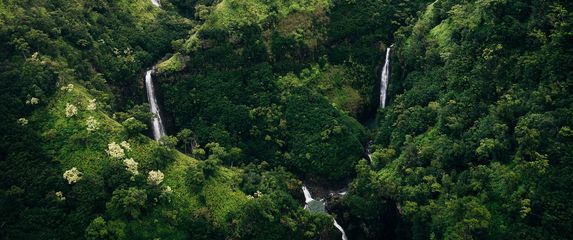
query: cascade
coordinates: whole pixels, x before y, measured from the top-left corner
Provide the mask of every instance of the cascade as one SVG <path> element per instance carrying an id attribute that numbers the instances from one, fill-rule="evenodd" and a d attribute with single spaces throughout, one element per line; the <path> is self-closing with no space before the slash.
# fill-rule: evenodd
<path id="1" fill-rule="evenodd" d="M 342 240 L 347 240 L 347 237 L 344 230 L 343 230 L 342 226 L 340 226 L 336 220 L 335 218 L 334 220 L 334 225 L 342 234 Z"/>
<path id="2" fill-rule="evenodd" d="M 384 67 L 383 67 L 381 76 L 380 97 L 380 106 L 381 108 L 385 108 L 386 101 L 386 97 L 388 84 L 390 72 L 390 53 L 393 45 L 386 49 L 386 55 Z"/>
<path id="3" fill-rule="evenodd" d="M 311 194 L 307 188 L 305 187 L 307 186 L 302 186 L 303 191 L 305 199 L 305 203 L 308 203 L 312 201 L 313 200 L 314 200 L 311 195 Z"/>
<path id="4" fill-rule="evenodd" d="M 154 139 L 157 140 L 166 135 L 163 123 L 161 117 L 160 112 L 155 93 L 152 79 L 152 75 L 155 71 L 152 69 L 147 71 L 145 78 L 145 82 L 147 93 L 148 99 L 150 106 L 150 110 L 154 115 L 152 120 L 152 124 Z"/>
<path id="5" fill-rule="evenodd" d="M 372 163 L 372 147 L 373 141 L 371 141 L 373 140 L 369 141 L 367 146 L 366 149 L 367 156 L 370 163 L 371 165 Z"/>
<path id="6" fill-rule="evenodd" d="M 323 206 L 325 205 L 322 201 L 317 201 L 313 199 L 310 192 L 307 187 L 303 185 L 302 188 L 304 194 L 305 200 L 305 209 L 310 210 L 309 205 L 309 203 L 313 202 L 320 202 Z M 342 240 L 347 240 L 347 237 L 345 232 L 341 225 L 333 218 L 333 223 L 336 228 L 342 233 Z M 346 192 L 341 192 L 343 193 L 338 193 L 341 195 L 346 195 Z"/>

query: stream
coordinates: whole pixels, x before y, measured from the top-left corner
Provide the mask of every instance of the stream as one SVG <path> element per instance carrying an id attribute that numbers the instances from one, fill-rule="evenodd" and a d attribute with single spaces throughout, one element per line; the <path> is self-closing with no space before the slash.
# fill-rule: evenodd
<path id="1" fill-rule="evenodd" d="M 311 194 L 307 187 L 303 185 L 302 188 L 304 194 L 305 200 L 305 209 L 312 212 L 320 212 L 327 213 L 326 208 L 326 203 L 322 198 L 321 200 L 317 200 L 313 199 Z M 333 218 L 333 223 L 336 228 L 341 232 L 342 236 L 341 240 L 348 240 L 348 239 L 344 230 L 340 224 L 339 224 L 335 218 Z M 346 192 L 340 192 L 338 193 L 332 193 L 342 196 L 346 195 Z"/>

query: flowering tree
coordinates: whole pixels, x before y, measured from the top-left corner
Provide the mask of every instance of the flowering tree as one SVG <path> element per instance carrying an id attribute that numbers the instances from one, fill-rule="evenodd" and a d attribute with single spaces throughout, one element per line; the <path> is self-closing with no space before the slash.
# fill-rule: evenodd
<path id="1" fill-rule="evenodd" d="M 59 201 L 63 201 L 67 198 L 65 198 L 62 191 L 59 191 L 55 193 L 56 199 Z"/>
<path id="2" fill-rule="evenodd" d="M 138 164 L 133 158 L 129 158 L 124 160 L 123 161 L 124 165 L 126 166 L 126 170 L 132 174 L 134 176 L 139 174 L 138 169 Z"/>
<path id="3" fill-rule="evenodd" d="M 76 167 L 72 167 L 74 168 L 68 170 L 64 172 L 63 177 L 63 178 L 67 180 L 69 184 L 75 183 L 79 181 L 82 177 L 82 172 L 80 172 Z"/>
<path id="4" fill-rule="evenodd" d="M 62 88 L 59 88 L 63 91 L 72 92 L 74 88 L 74 85 L 73 84 L 69 84 L 65 86 L 60 87 Z"/>
<path id="5" fill-rule="evenodd" d="M 98 129 L 99 129 L 99 122 L 92 116 L 90 116 L 86 121 L 87 128 L 86 128 L 88 132 L 92 132 Z"/>
<path id="6" fill-rule="evenodd" d="M 93 111 L 97 109 L 97 105 L 95 97 L 94 99 L 89 100 L 89 102 L 86 108 L 89 111 Z"/>
<path id="7" fill-rule="evenodd" d="M 17 122 L 22 126 L 24 126 L 28 124 L 30 122 L 25 118 L 19 118 Z"/>
<path id="8" fill-rule="evenodd" d="M 162 193 L 165 194 L 171 194 L 173 191 L 171 187 L 169 186 L 165 186 L 167 187 L 163 188 Z"/>
<path id="9" fill-rule="evenodd" d="M 76 115 L 77 115 L 78 111 L 77 107 L 75 105 L 67 103 L 66 105 L 65 112 L 66 117 L 72 117 Z"/>
<path id="10" fill-rule="evenodd" d="M 120 144 L 125 150 L 130 151 L 131 149 L 130 144 L 126 141 L 122 141 Z"/>
<path id="11" fill-rule="evenodd" d="M 108 144 L 108 149 L 105 151 L 113 158 L 121 158 L 125 157 L 125 153 L 123 148 L 118 144 L 115 143 L 115 142 L 111 142 L 113 143 Z"/>
<path id="12" fill-rule="evenodd" d="M 39 103 L 39 99 L 35 97 L 31 97 L 30 99 L 26 101 L 26 104 L 31 105 L 35 105 Z"/>
<path id="13" fill-rule="evenodd" d="M 160 184 L 163 180 L 164 178 L 164 174 L 159 170 L 153 170 L 148 173 L 148 176 L 147 181 L 150 185 L 154 185 L 156 186 Z"/>

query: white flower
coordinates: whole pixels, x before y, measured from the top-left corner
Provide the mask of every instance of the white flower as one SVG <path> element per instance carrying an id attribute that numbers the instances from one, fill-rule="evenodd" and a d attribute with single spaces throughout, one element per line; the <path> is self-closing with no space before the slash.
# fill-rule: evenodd
<path id="1" fill-rule="evenodd" d="M 164 178 L 164 174 L 159 170 L 153 170 L 148 173 L 148 175 L 147 182 L 151 185 L 158 185 L 162 182 Z"/>
<path id="2" fill-rule="evenodd" d="M 96 110 L 97 106 L 96 100 L 95 98 L 90 100 L 89 101 L 89 102 L 86 109 L 90 111 Z"/>
<path id="3" fill-rule="evenodd" d="M 65 171 L 64 175 L 63 173 L 63 178 L 67 180 L 69 184 L 75 183 L 81 179 L 82 177 L 82 173 L 75 167 L 72 168 L 72 169 Z"/>
<path id="4" fill-rule="evenodd" d="M 59 191 L 55 193 L 56 199 L 60 201 L 64 201 L 66 198 L 64 197 L 62 192 L 60 191 Z"/>
<path id="5" fill-rule="evenodd" d="M 72 92 L 74 87 L 74 86 L 73 84 L 69 84 L 66 86 L 64 86 L 60 88 L 62 91 Z"/>
<path id="6" fill-rule="evenodd" d="M 65 112 L 66 117 L 72 117 L 76 115 L 77 115 L 78 110 L 77 107 L 72 104 L 67 103 L 66 105 Z"/>
<path id="7" fill-rule="evenodd" d="M 125 155 L 124 150 L 120 147 L 121 146 L 113 142 L 109 144 L 108 145 L 108 149 L 105 151 L 113 158 L 123 158 Z"/>
<path id="8" fill-rule="evenodd" d="M 22 126 L 24 126 L 28 124 L 30 122 L 25 118 L 19 118 L 17 122 Z"/>
<path id="9" fill-rule="evenodd" d="M 254 197 L 258 197 L 256 198 L 261 197 L 263 196 L 262 191 L 261 193 L 258 189 L 254 194 Z"/>
<path id="10" fill-rule="evenodd" d="M 162 191 L 163 194 L 171 194 L 173 191 L 170 186 L 166 186 Z"/>
<path id="11" fill-rule="evenodd" d="M 126 141 L 122 141 L 120 144 L 124 149 L 128 151 L 131 150 L 130 144 Z"/>
<path id="12" fill-rule="evenodd" d="M 87 128 L 86 128 L 88 132 L 91 132 L 97 130 L 99 127 L 99 122 L 92 116 L 90 116 L 86 121 Z"/>
<path id="13" fill-rule="evenodd" d="M 251 200 L 255 198 L 251 195 L 247 195 L 247 199 Z"/>
<path id="14" fill-rule="evenodd" d="M 25 104 L 31 105 L 35 105 L 39 103 L 39 99 L 35 97 L 33 97 L 25 102 L 27 103 Z"/>
<path id="15" fill-rule="evenodd" d="M 139 174 L 138 169 L 138 163 L 132 158 L 127 159 L 123 160 L 125 167 L 126 165 L 126 170 L 132 174 L 133 175 L 137 175 Z"/>

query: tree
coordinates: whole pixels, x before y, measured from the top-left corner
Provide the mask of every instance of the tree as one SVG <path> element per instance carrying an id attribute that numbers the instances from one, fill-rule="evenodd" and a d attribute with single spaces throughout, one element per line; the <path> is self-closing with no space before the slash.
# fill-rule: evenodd
<path id="1" fill-rule="evenodd" d="M 147 194 L 145 190 L 136 188 L 135 187 L 131 187 L 127 189 L 124 188 L 115 190 L 112 195 L 112 199 L 106 205 L 107 209 L 113 216 L 120 217 L 125 217 L 134 219 L 138 219 L 146 205 L 147 198 Z"/>
<path id="2" fill-rule="evenodd" d="M 147 129 L 147 125 L 145 124 L 133 117 L 131 117 L 126 120 L 122 122 L 122 124 L 125 128 L 127 131 L 128 135 L 132 137 L 135 136 L 136 136 L 141 133 L 145 130 Z"/>
<path id="3" fill-rule="evenodd" d="M 91 240 L 118 240 L 126 238 L 125 230 L 126 224 L 122 222 L 117 220 L 108 222 L 100 216 L 93 220 L 85 230 L 85 235 L 86 239 Z"/>
<path id="4" fill-rule="evenodd" d="M 177 145 L 178 141 L 179 141 L 177 137 L 173 136 L 164 136 L 159 139 L 160 144 L 168 149 L 174 149 Z"/>
<path id="5" fill-rule="evenodd" d="M 192 151 L 195 144 L 195 141 L 193 136 L 193 132 L 190 129 L 184 128 L 177 134 L 177 138 L 182 142 L 183 142 L 184 153 L 188 153 L 187 148 L 188 150 L 188 146 Z"/>

